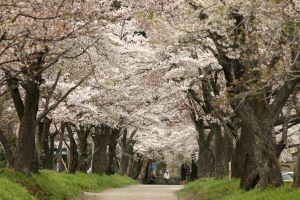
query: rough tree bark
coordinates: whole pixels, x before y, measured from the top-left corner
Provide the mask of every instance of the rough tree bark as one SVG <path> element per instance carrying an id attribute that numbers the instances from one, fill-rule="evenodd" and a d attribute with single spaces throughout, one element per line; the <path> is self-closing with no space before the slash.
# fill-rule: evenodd
<path id="1" fill-rule="evenodd" d="M 131 174 L 131 178 L 136 179 L 138 179 L 139 174 L 141 171 L 143 164 L 143 160 L 141 155 L 137 154 L 136 158 L 137 157 L 136 161 L 135 159 L 134 161 L 133 166 L 132 170 L 133 169 Z"/>
<path id="2" fill-rule="evenodd" d="M 138 178 L 139 181 L 144 182 L 146 181 L 147 177 L 146 178 L 147 172 L 147 171 L 149 164 L 149 160 L 150 159 L 146 158 L 143 160 L 143 164 L 140 172 Z"/>
<path id="3" fill-rule="evenodd" d="M 300 146 L 298 146 L 297 150 L 297 154 L 296 163 L 294 171 L 293 183 L 292 187 L 295 188 L 300 188 Z"/>
<path id="4" fill-rule="evenodd" d="M 216 51 L 210 48 L 211 52 L 215 55 L 223 69 L 226 80 L 226 85 L 228 89 L 228 98 L 231 102 L 231 106 L 236 112 L 242 123 L 249 129 L 249 133 L 253 138 L 253 158 L 248 159 L 250 155 L 246 159 L 255 161 L 256 169 L 250 170 L 247 174 L 243 174 L 242 177 L 248 177 L 246 181 L 253 182 L 248 185 L 255 185 L 256 179 L 252 174 L 257 172 L 259 176 L 259 183 L 260 187 L 264 188 L 271 184 L 278 187 L 283 185 L 282 179 L 276 153 L 276 145 L 272 134 L 272 130 L 277 119 L 282 109 L 286 104 L 295 87 L 300 82 L 299 73 L 299 64 L 296 60 L 299 60 L 298 53 L 293 53 L 299 51 L 299 44 L 296 44 L 295 37 L 291 37 L 292 42 L 287 38 L 281 38 L 296 47 L 291 47 L 292 51 L 292 59 L 296 61 L 292 64 L 290 69 L 295 77 L 290 79 L 285 79 L 282 85 L 275 90 L 277 91 L 272 91 L 272 86 L 266 86 L 263 81 L 263 70 L 260 70 L 262 65 L 262 61 L 250 58 L 257 53 L 257 48 L 247 48 L 247 51 L 243 51 L 239 59 L 226 57 L 227 47 L 222 44 L 226 39 L 221 35 L 213 31 L 209 31 L 210 37 L 216 46 Z M 232 41 L 234 49 L 240 50 L 249 45 L 244 42 L 248 39 L 246 36 L 247 25 L 251 27 L 254 16 L 250 18 L 232 10 L 231 16 L 235 21 L 236 31 L 231 33 L 233 37 L 240 42 Z M 281 59 L 280 55 L 274 55 L 270 62 L 269 68 L 274 67 Z M 253 92 L 252 88 L 257 88 L 257 92 Z M 250 23 L 245 23 L 248 19 Z"/>
<path id="5" fill-rule="evenodd" d="M 78 166 L 78 154 L 76 142 L 74 138 L 74 133 L 69 123 L 67 123 L 66 127 L 68 134 L 70 144 L 69 147 L 70 154 L 69 157 L 69 172 L 73 174 L 77 172 L 76 171 Z"/>
<path id="6" fill-rule="evenodd" d="M 87 172 L 88 168 L 89 168 L 88 151 L 88 142 L 87 140 L 90 133 L 91 128 L 87 126 L 82 126 L 81 124 L 78 131 L 76 127 L 76 129 L 78 138 L 78 146 L 79 154 L 78 165 L 78 169 L 83 172 Z"/>
<path id="7" fill-rule="evenodd" d="M 111 128 L 111 131 L 108 139 L 109 143 L 108 141 L 109 150 L 108 153 L 106 173 L 109 174 L 110 172 L 110 167 L 113 166 L 116 170 L 116 153 L 116 149 L 118 142 L 118 140 L 120 136 L 122 130 L 118 128 Z"/>
<path id="8" fill-rule="evenodd" d="M 126 176 L 130 177 L 131 175 L 132 170 L 133 166 L 134 158 L 134 153 L 133 146 L 131 143 L 128 148 L 128 152 L 127 150 L 129 157 L 129 159 L 127 168 L 126 172 Z"/>
<path id="9" fill-rule="evenodd" d="M 129 160 L 132 155 L 130 155 L 134 152 L 131 153 L 130 151 L 132 147 L 132 150 L 135 143 L 135 142 L 133 139 L 134 135 L 136 134 L 137 130 L 135 130 L 131 133 L 129 137 L 128 136 L 128 131 L 129 130 L 125 129 L 122 136 L 121 145 L 120 143 L 121 149 L 121 158 L 120 165 L 121 163 L 120 169 L 120 173 L 121 175 L 125 175 L 126 174 L 129 162 Z"/>
<path id="10" fill-rule="evenodd" d="M 47 169 L 53 169 L 54 167 L 54 159 L 55 143 L 55 138 L 59 132 L 57 131 L 56 131 L 50 135 L 49 142 L 49 157 L 48 162 L 49 166 L 48 164 Z"/>
<path id="11" fill-rule="evenodd" d="M 106 156 L 107 152 L 108 140 L 110 128 L 108 125 L 102 124 L 102 125 L 95 127 L 95 129 L 94 133 L 91 134 L 94 144 L 94 152 L 92 157 L 93 161 L 92 168 L 92 172 L 95 173 L 101 174 L 105 173 L 106 169 Z"/>
<path id="12" fill-rule="evenodd" d="M 19 128 L 18 141 L 16 159 L 15 168 L 17 171 L 22 172 L 29 175 L 32 171 L 32 167 L 31 165 L 34 157 L 35 143 L 35 139 L 36 117 L 38 108 L 39 100 L 39 85 L 34 78 L 33 80 L 28 80 L 28 82 L 24 84 L 25 92 L 26 90 L 24 105 L 24 111 L 21 119 Z"/>
<path id="13" fill-rule="evenodd" d="M 2 126 L 2 123 L 0 123 L 0 142 L 2 145 L 5 153 L 5 157 L 8 163 L 8 167 L 11 168 L 13 168 L 15 163 L 15 156 L 13 151 L 11 142 L 8 139 L 5 134 L 4 130 Z M 5 102 L 4 97 L 0 97 L 0 119 L 2 118 L 3 108 L 4 100 Z"/>
<path id="14" fill-rule="evenodd" d="M 205 135 L 204 128 L 204 124 L 202 119 L 197 119 L 199 120 L 195 121 L 196 125 L 196 129 L 198 133 L 198 140 L 199 152 L 202 152 L 199 154 L 198 163 L 198 177 L 200 178 L 205 177 L 209 177 L 213 176 L 214 172 L 214 157 L 211 150 L 211 143 L 213 139 L 213 133 L 211 132 L 210 131 L 207 137 Z"/>
<path id="15" fill-rule="evenodd" d="M 10 92 L 17 113 L 20 121 L 18 137 L 17 144 L 17 148 L 15 164 L 15 169 L 20 172 L 27 174 L 31 174 L 32 170 L 32 164 L 34 160 L 35 142 L 35 134 L 36 120 L 39 102 L 40 92 L 39 88 L 42 81 L 41 73 L 40 72 L 43 61 L 43 51 L 34 55 L 35 57 L 34 62 L 31 63 L 29 67 L 24 68 L 22 72 L 26 78 L 26 79 L 22 81 L 22 86 L 25 91 L 24 103 L 19 90 L 19 80 L 11 75 L 9 72 L 6 72 L 6 85 Z"/>
<path id="16" fill-rule="evenodd" d="M 38 123 L 37 140 L 37 148 L 38 158 L 39 168 L 48 169 L 50 168 L 50 163 L 49 165 L 50 159 L 49 161 L 50 152 L 49 143 L 50 127 L 51 123 L 51 119 L 50 119 L 46 117 L 42 121 Z"/>
<path id="17" fill-rule="evenodd" d="M 277 159 L 276 148 L 275 140 L 272 135 L 273 125 L 273 118 L 270 116 L 266 106 L 260 102 L 263 100 L 259 98 L 254 100 L 250 105 L 245 103 L 238 108 L 237 112 L 241 120 L 244 127 L 244 134 L 248 134 L 247 138 L 248 137 L 252 137 L 253 142 L 251 146 L 253 154 L 251 153 L 247 154 L 244 166 L 241 182 L 241 188 L 248 190 L 255 187 L 256 184 L 259 183 L 260 187 L 264 188 L 271 184 L 275 186 L 281 186 L 283 183 L 280 169 L 279 164 Z M 255 161 L 255 164 L 250 164 Z"/>
<path id="18" fill-rule="evenodd" d="M 232 138 L 228 136 L 228 134 L 222 130 L 220 125 L 218 124 L 211 124 L 211 130 L 215 136 L 215 176 L 218 178 L 222 178 L 227 175 L 228 175 L 228 162 L 232 160 L 233 142 Z"/>
<path id="19" fill-rule="evenodd" d="M 62 168 L 62 166 L 66 169 L 64 170 L 68 170 L 68 169 L 65 164 L 63 160 L 62 153 L 63 142 L 64 140 L 65 134 L 66 124 L 68 123 L 62 122 L 60 127 L 59 134 L 59 140 L 58 151 L 57 158 L 59 165 L 59 170 L 63 169 Z"/>
<path id="20" fill-rule="evenodd" d="M 15 156 L 13 151 L 12 148 L 10 141 L 7 139 L 1 126 L 0 124 L 0 141 L 3 147 L 5 154 L 5 158 L 7 159 L 8 165 L 9 168 L 13 168 L 15 163 Z"/>

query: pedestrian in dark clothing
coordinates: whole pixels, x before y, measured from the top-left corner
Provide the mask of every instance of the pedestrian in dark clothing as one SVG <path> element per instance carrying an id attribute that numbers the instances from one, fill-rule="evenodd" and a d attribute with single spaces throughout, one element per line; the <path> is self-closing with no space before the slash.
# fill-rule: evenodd
<path id="1" fill-rule="evenodd" d="M 111 166 L 110 166 L 109 170 L 109 174 L 112 175 L 116 174 L 115 173 L 115 170 L 113 165 Z"/>
<path id="2" fill-rule="evenodd" d="M 185 185 L 186 184 L 187 176 L 187 169 L 185 164 L 182 164 L 181 167 L 181 185 Z"/>

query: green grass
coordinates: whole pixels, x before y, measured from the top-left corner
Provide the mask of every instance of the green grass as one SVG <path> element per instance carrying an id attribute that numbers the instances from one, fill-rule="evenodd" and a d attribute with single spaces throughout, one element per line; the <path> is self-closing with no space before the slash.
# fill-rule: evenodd
<path id="1" fill-rule="evenodd" d="M 46 170 L 41 171 L 39 174 L 35 174 L 31 177 L 28 177 L 20 173 L 16 173 L 15 171 L 7 169 L 0 169 L 0 199 L 3 200 L 65 200 L 70 199 L 79 195 L 84 191 L 98 192 L 102 191 L 106 189 L 120 187 L 132 184 L 136 184 L 136 181 L 129 178 L 118 175 L 109 176 L 103 175 L 103 176 L 92 174 L 77 173 L 74 175 L 67 173 L 59 173 L 54 171 Z"/>
<path id="2" fill-rule="evenodd" d="M 209 178 L 205 179 L 201 179 L 190 183 L 184 188 L 178 192 L 179 199 L 194 200 L 254 200 L 300 200 L 300 190 L 298 189 L 296 190 L 291 188 L 291 184 L 285 184 L 285 186 L 281 188 L 270 187 L 264 190 L 258 188 L 247 192 L 239 189 L 239 180 L 220 179 Z"/>

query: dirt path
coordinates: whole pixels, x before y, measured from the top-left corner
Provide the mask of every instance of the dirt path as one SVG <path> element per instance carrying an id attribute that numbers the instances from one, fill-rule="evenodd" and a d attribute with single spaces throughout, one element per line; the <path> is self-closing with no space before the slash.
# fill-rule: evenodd
<path id="1" fill-rule="evenodd" d="M 109 190 L 99 193 L 86 193 L 80 198 L 76 200 L 176 200 L 176 191 L 180 190 L 183 186 L 175 185 L 176 186 L 168 185 L 134 185 L 136 186 L 131 186 L 123 188 L 117 189 L 113 189 Z"/>

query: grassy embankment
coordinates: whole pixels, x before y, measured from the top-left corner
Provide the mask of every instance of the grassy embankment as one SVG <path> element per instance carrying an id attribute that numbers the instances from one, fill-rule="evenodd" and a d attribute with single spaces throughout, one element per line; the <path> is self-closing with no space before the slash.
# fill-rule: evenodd
<path id="1" fill-rule="evenodd" d="M 300 190 L 296 190 L 291 188 L 291 184 L 289 183 L 285 184 L 285 186 L 281 188 L 270 187 L 264 190 L 259 189 L 255 189 L 251 191 L 247 192 L 243 191 L 239 189 L 239 180 L 235 180 L 223 179 L 221 180 L 210 178 L 206 179 L 201 179 L 190 183 L 183 189 L 178 192 L 179 199 L 190 200 L 300 200 Z"/>
<path id="2" fill-rule="evenodd" d="M 129 178 L 117 175 L 111 176 L 91 174 L 77 173 L 73 175 L 66 173 L 59 173 L 54 171 L 44 170 L 39 173 L 40 174 L 35 174 L 31 177 L 26 177 L 25 175 L 6 169 L 0 169 L 0 199 L 3 200 L 65 200 L 70 199 L 79 195 L 84 191 L 100 192 L 106 189 L 125 186 L 132 184 L 136 184 L 136 182 Z"/>

